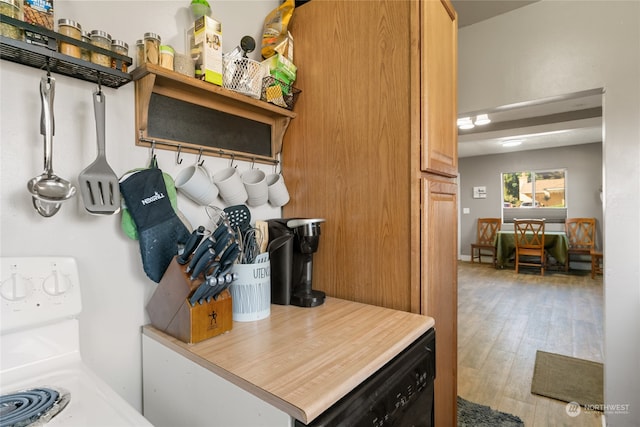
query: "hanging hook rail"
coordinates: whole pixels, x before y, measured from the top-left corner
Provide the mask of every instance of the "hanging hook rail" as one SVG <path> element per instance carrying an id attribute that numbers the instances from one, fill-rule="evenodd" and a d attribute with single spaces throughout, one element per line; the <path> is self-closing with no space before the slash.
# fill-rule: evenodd
<path id="1" fill-rule="evenodd" d="M 139 142 L 147 143 L 154 147 L 161 146 L 174 148 L 180 153 L 181 153 L 187 150 L 199 153 L 198 162 L 202 162 L 205 161 L 201 159 L 202 155 L 207 155 L 225 158 L 226 157 L 230 158 L 232 162 L 237 159 L 241 159 L 246 161 L 257 162 L 272 164 L 277 167 L 280 161 L 271 157 L 249 154 L 238 153 L 217 148 L 199 147 L 194 147 L 186 146 L 182 144 L 159 140 L 152 139 L 139 136 L 138 138 Z M 178 153 L 176 161 L 181 160 Z"/>

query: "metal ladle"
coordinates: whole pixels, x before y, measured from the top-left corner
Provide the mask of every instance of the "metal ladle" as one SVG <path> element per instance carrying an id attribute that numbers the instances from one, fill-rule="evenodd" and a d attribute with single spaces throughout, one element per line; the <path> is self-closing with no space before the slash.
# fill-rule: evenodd
<path id="1" fill-rule="evenodd" d="M 48 75 L 41 78 L 40 87 L 40 91 L 42 104 L 41 125 L 41 134 L 44 135 L 44 170 L 42 174 L 28 181 L 27 187 L 32 196 L 33 205 L 40 215 L 47 217 L 55 215 L 61 207 L 62 202 L 74 196 L 76 192 L 76 188 L 68 181 L 54 174 L 52 167 L 52 138 L 54 131 L 53 104 L 53 100 L 55 92 L 55 79 Z"/>

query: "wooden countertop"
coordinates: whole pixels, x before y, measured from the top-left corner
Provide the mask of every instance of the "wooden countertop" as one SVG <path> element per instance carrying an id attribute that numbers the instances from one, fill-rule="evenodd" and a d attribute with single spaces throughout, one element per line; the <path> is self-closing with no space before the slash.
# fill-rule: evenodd
<path id="1" fill-rule="evenodd" d="M 272 305 L 270 317 L 252 322 L 234 322 L 230 332 L 196 344 L 186 344 L 149 325 L 143 327 L 143 333 L 258 397 L 304 423 L 310 422 L 371 375 L 423 334 L 435 325 L 431 317 L 328 297 L 323 305 L 312 308 Z"/>

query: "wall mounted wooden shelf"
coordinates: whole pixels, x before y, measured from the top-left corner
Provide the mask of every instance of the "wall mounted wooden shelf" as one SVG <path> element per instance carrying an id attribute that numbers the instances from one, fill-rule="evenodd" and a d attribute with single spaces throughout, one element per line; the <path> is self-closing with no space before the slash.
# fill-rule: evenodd
<path id="1" fill-rule="evenodd" d="M 188 76 L 151 64 L 147 64 L 133 70 L 132 75 L 135 84 L 137 145 L 149 146 L 155 143 L 157 147 L 216 156 L 242 158 L 264 163 L 277 163 L 276 157 L 281 152 L 283 136 L 291 119 L 297 117 L 294 112 Z"/>

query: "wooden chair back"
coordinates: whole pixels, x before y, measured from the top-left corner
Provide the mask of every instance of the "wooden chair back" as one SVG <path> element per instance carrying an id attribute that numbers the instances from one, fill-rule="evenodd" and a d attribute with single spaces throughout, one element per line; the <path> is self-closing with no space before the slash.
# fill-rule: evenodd
<path id="1" fill-rule="evenodd" d="M 596 227 L 596 222 L 595 218 L 567 218 L 565 221 L 565 231 L 568 243 L 568 251 L 565 264 L 565 271 L 569 271 L 570 255 L 590 255 L 592 251 L 596 249 L 595 243 Z"/>
<path id="2" fill-rule="evenodd" d="M 584 253 L 589 254 L 591 250 L 595 248 L 595 230 L 596 222 L 595 218 L 567 218 L 565 222 L 565 230 L 568 240 L 569 250 L 576 250 Z"/>
<path id="3" fill-rule="evenodd" d="M 500 218 L 478 218 L 477 223 L 477 233 L 476 242 L 471 244 L 471 262 L 474 263 L 476 258 L 482 264 L 482 256 L 487 256 L 491 257 L 491 263 L 496 267 L 496 257 L 495 238 L 498 231 L 500 230 L 502 222 Z"/>
<path id="4" fill-rule="evenodd" d="M 516 253 L 516 273 L 518 273 L 520 265 L 534 266 L 541 268 L 541 273 L 543 276 L 546 265 L 546 259 L 544 245 L 545 219 L 514 219 L 514 226 Z"/>
<path id="5" fill-rule="evenodd" d="M 496 234 L 500 230 L 501 226 L 501 218 L 478 218 L 477 223 L 477 232 L 476 245 L 488 245 L 493 246 L 495 241 Z"/>

